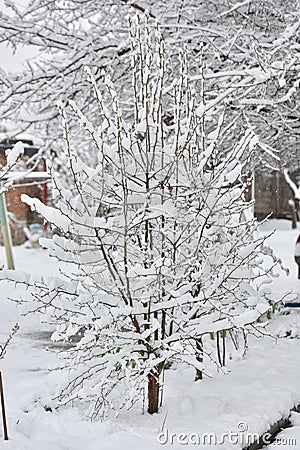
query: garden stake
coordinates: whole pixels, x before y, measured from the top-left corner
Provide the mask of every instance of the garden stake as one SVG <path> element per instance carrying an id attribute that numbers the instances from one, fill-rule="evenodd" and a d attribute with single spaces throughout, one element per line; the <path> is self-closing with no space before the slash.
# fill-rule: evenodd
<path id="1" fill-rule="evenodd" d="M 6 418 L 5 409 L 4 394 L 2 378 L 2 374 L 0 370 L 0 388 L 1 402 L 2 414 L 3 428 L 4 440 L 8 440 L 8 435 Z"/>

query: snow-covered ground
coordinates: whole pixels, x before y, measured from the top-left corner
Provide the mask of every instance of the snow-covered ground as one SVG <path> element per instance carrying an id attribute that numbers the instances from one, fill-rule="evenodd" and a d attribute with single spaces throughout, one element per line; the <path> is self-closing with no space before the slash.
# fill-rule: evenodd
<path id="1" fill-rule="evenodd" d="M 138 408 L 122 413 L 118 418 L 102 423 L 92 423 L 86 420 L 80 408 L 68 407 L 58 410 L 50 407 L 60 374 L 49 370 L 57 365 L 57 355 L 52 351 L 46 351 L 47 345 L 51 348 L 49 325 L 42 324 L 39 317 L 21 317 L 17 307 L 7 298 L 26 295 L 22 287 L 9 285 L 4 282 L 0 284 L 0 343 L 2 343 L 15 322 L 20 322 L 21 328 L 11 343 L 6 356 L 0 363 L 4 384 L 8 421 L 9 441 L 1 441 L 2 429 L 0 425 L 0 447 L 12 450 L 111 450 L 123 449 L 142 450 L 197 448 L 241 449 L 253 433 L 263 434 L 271 425 L 283 417 L 287 417 L 291 408 L 300 403 L 300 339 L 293 339 L 268 337 L 260 338 L 251 337 L 249 350 L 244 358 L 240 356 L 231 361 L 226 374 L 220 373 L 195 383 L 190 368 L 168 369 L 164 405 L 159 413 L 152 416 L 142 414 Z M 271 288 L 274 293 L 300 292 L 300 282 L 297 278 L 297 269 L 293 257 L 294 244 L 299 231 L 290 229 L 290 223 L 285 221 L 273 221 L 263 227 L 263 232 L 276 227 L 276 232 L 268 241 L 285 265 L 290 268 L 290 277 L 282 275 L 272 283 Z M 14 255 L 17 268 L 36 274 L 53 275 L 57 272 L 56 262 L 48 257 L 46 250 L 15 247 Z M 293 412 L 292 421 L 296 425 L 278 435 L 280 441 L 270 445 L 268 449 L 283 448 L 300 449 L 300 415 Z M 284 335 L 284 331 L 292 327 L 296 336 L 300 324 L 300 311 L 287 315 L 281 315 L 273 319 L 269 329 L 275 334 Z M 5 263 L 4 249 L 0 247 L 0 266 Z"/>

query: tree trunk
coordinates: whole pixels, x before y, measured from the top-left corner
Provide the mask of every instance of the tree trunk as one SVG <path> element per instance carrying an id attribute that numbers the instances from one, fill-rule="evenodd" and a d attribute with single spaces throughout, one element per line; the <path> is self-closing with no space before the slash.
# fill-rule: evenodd
<path id="1" fill-rule="evenodd" d="M 199 363 L 202 363 L 203 361 L 203 344 L 202 339 L 201 337 L 196 339 L 196 358 Z M 200 380 L 203 378 L 203 371 L 197 368 L 196 371 L 195 377 L 195 381 Z"/>
<path id="2" fill-rule="evenodd" d="M 222 341 L 223 345 L 222 354 L 222 364 L 224 368 L 226 364 L 226 332 L 227 331 L 223 330 L 222 335 Z"/>
<path id="3" fill-rule="evenodd" d="M 148 413 L 151 414 L 156 413 L 158 412 L 159 402 L 159 371 L 155 370 L 157 371 L 152 371 L 148 376 Z"/>
<path id="4" fill-rule="evenodd" d="M 297 227 L 297 213 L 295 201 L 292 199 L 288 201 L 288 202 L 290 209 L 291 213 L 292 225 L 292 229 L 296 229 Z"/>

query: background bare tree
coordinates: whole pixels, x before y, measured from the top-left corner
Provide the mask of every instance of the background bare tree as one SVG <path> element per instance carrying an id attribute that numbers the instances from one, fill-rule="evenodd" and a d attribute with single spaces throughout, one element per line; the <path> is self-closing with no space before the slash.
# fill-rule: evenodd
<path id="1" fill-rule="evenodd" d="M 46 147 L 59 157 L 63 157 L 58 114 L 55 105 L 59 99 L 74 100 L 95 125 L 97 118 L 97 105 L 90 93 L 83 69 L 86 64 L 90 67 L 96 80 L 100 81 L 102 68 L 108 72 L 123 100 L 123 112 L 130 114 L 133 99 L 130 95 L 129 58 L 130 43 L 126 34 L 126 17 L 132 10 L 144 14 L 147 10 L 151 22 L 159 21 L 166 43 L 166 50 L 169 55 L 169 76 L 179 70 L 176 54 L 178 45 L 186 45 L 191 61 L 191 77 L 197 68 L 201 45 L 205 44 L 206 84 L 207 100 L 226 99 L 229 106 L 226 117 L 230 131 L 241 136 L 249 125 L 260 135 L 264 148 L 258 147 L 252 165 L 278 166 L 276 150 L 286 165 L 293 165 L 296 157 L 299 128 L 299 113 L 297 107 L 299 101 L 298 76 L 299 54 L 298 36 L 299 24 L 299 2 L 295 0 L 258 0 L 238 2 L 234 0 L 222 1 L 142 1 L 112 0 L 108 2 L 87 0 L 63 2 L 57 1 L 32 0 L 25 9 L 15 6 L 13 1 L 8 2 L 12 15 L 2 13 L 0 18 L 1 40 L 14 48 L 29 44 L 38 49 L 41 55 L 36 62 L 30 62 L 21 74 L 1 74 L 1 117 L 19 124 L 18 130 L 30 129 L 47 142 Z M 95 163 L 95 155 L 85 135 L 79 132 L 74 121 L 74 130 L 82 155 Z M 222 140 L 222 146 L 230 148 L 231 136 L 228 131 L 228 138 Z M 172 111 L 166 110 L 164 120 L 172 121 Z M 72 129 L 72 115 L 68 119 Z"/>

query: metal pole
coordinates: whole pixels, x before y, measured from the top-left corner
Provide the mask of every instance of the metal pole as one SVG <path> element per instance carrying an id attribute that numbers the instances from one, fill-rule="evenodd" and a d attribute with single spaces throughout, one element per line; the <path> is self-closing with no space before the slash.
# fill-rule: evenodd
<path id="1" fill-rule="evenodd" d="M 3 194 L 0 194 L 0 222 L 2 235 L 5 248 L 6 252 L 7 262 L 8 269 L 15 269 L 14 264 L 12 250 L 12 244 L 11 240 L 10 229 L 8 225 L 7 217 L 7 213 L 5 197 L 5 193 L 1 193 Z M 1 189 L 1 184 L 0 187 Z"/>

